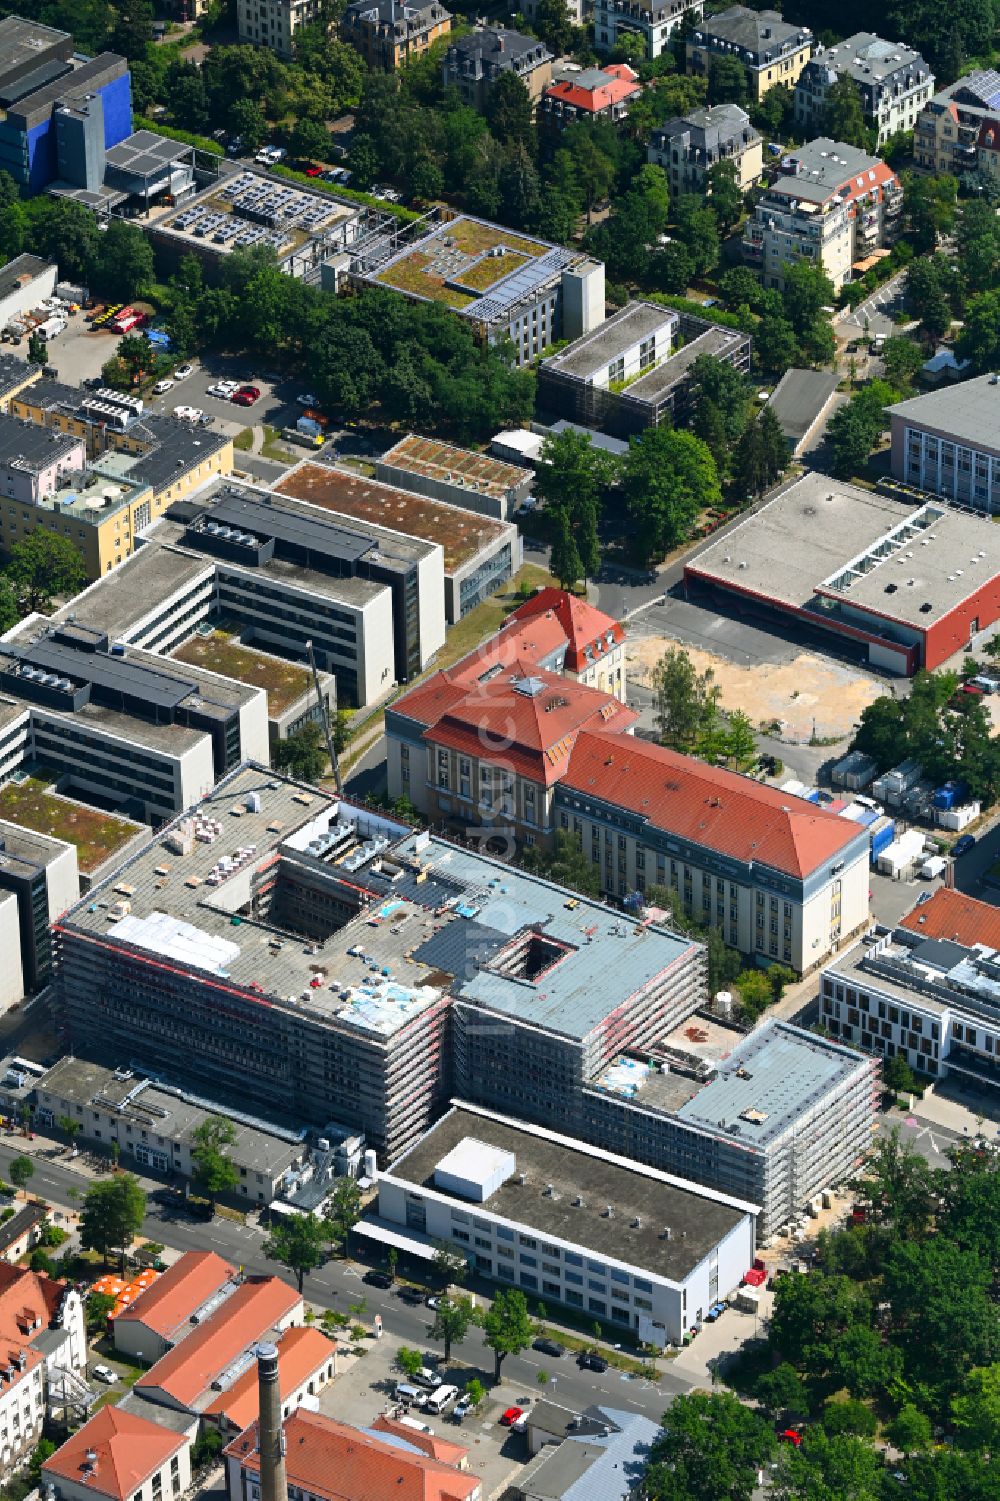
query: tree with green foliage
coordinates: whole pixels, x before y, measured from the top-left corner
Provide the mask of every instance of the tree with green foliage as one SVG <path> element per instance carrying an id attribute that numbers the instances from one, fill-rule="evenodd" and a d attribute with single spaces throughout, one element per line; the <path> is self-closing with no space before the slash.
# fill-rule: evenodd
<path id="1" fill-rule="evenodd" d="M 766 375 L 779 376 L 795 364 L 799 357 L 799 348 L 795 329 L 787 316 L 780 295 L 771 290 L 761 293 L 760 304 L 760 320 L 753 339 L 753 353 L 756 363 Z"/>
<path id="2" fill-rule="evenodd" d="M 48 611 L 55 597 L 68 597 L 78 592 L 85 582 L 86 572 L 82 557 L 70 538 L 57 533 L 35 529 L 12 546 L 7 575 L 29 610 Z"/>
<path id="3" fill-rule="evenodd" d="M 729 1392 L 697 1392 L 676 1396 L 666 1416 L 662 1432 L 654 1439 L 644 1479 L 645 1495 L 652 1501 L 750 1501 L 756 1489 L 758 1470 L 771 1458 L 777 1446 L 773 1427 Z"/>
<path id="4" fill-rule="evenodd" d="M 470 1297 L 465 1295 L 454 1298 L 442 1297 L 434 1313 L 434 1320 L 430 1330 L 430 1337 L 444 1343 L 444 1360 L 446 1365 L 450 1362 L 452 1346 L 463 1341 L 469 1329 L 477 1320 L 476 1309 Z"/>
<path id="5" fill-rule="evenodd" d="M 718 224 L 714 212 L 697 195 L 687 194 L 678 199 L 675 211 L 675 234 L 677 239 L 686 249 L 691 257 L 696 277 L 706 276 L 714 270 L 719 263 L 721 248 Z"/>
<path id="6" fill-rule="evenodd" d="M 29 336 L 27 355 L 29 364 L 43 366 L 48 363 L 49 353 L 47 341 L 44 337 L 36 332 L 32 332 Z"/>
<path id="7" fill-rule="evenodd" d="M 763 98 L 751 106 L 750 111 L 751 120 L 755 127 L 770 138 L 785 138 L 791 131 L 794 112 L 794 91 L 788 84 L 776 84 L 769 88 Z"/>
<path id="8" fill-rule="evenodd" d="M 742 64 L 736 57 L 714 55 L 710 58 L 708 76 L 708 96 L 711 106 L 730 103 L 745 107 L 748 101 L 748 91 L 746 73 Z"/>
<path id="9" fill-rule="evenodd" d="M 574 588 L 583 573 L 583 563 L 573 535 L 569 513 L 561 507 L 555 514 L 554 531 L 551 547 L 549 564 L 550 570 L 562 588 L 569 589 Z"/>
<path id="10" fill-rule="evenodd" d="M 325 1218 L 332 1243 L 346 1253 L 349 1232 L 360 1217 L 362 1208 L 362 1194 L 357 1182 L 348 1175 L 337 1178 L 324 1207 Z"/>
<path id="11" fill-rule="evenodd" d="M 486 97 L 485 116 L 493 136 L 502 144 L 519 143 L 530 151 L 534 147 L 533 104 L 528 90 L 517 73 L 508 70 L 500 73 L 491 84 Z"/>
<path id="12" fill-rule="evenodd" d="M 193 1179 L 200 1191 L 209 1198 L 214 1208 L 217 1196 L 235 1189 L 239 1180 L 238 1171 L 225 1149 L 236 1141 L 236 1130 L 232 1120 L 219 1116 L 209 1116 L 192 1133 L 191 1157 L 194 1166 Z"/>
<path id="13" fill-rule="evenodd" d="M 619 467 L 614 457 L 593 443 L 587 434 L 572 429 L 559 433 L 549 433 L 543 443 L 534 485 L 535 496 L 548 507 L 564 509 L 572 520 L 576 520 L 578 510 L 593 507 L 599 511 L 603 505 L 607 491 L 617 479 Z"/>
<path id="14" fill-rule="evenodd" d="M 324 1221 L 311 1213 L 295 1213 L 272 1222 L 271 1230 L 263 1245 L 263 1253 L 266 1259 L 280 1263 L 296 1276 L 298 1292 L 302 1295 L 305 1276 L 325 1261 L 329 1236 L 329 1231 Z"/>
<path id="15" fill-rule="evenodd" d="M 951 1416 L 955 1427 L 957 1444 L 963 1449 L 971 1451 L 984 1451 L 995 1456 L 1000 1450 L 1000 1364 L 994 1363 L 989 1366 L 972 1368 L 967 1374 L 960 1390 L 951 1400 Z M 911 1444 L 911 1448 L 926 1447 L 926 1444 Z"/>
<path id="16" fill-rule="evenodd" d="M 136 1177 L 123 1171 L 106 1181 L 95 1182 L 86 1192 L 80 1218 L 80 1238 L 83 1249 L 99 1252 L 106 1266 L 111 1250 L 119 1253 L 120 1269 L 123 1276 L 129 1248 L 142 1226 L 146 1210 L 146 1197 Z"/>
<path id="17" fill-rule="evenodd" d="M 631 519 L 636 550 L 641 557 L 650 561 L 662 558 L 688 536 L 692 524 L 701 511 L 720 503 L 721 491 L 716 465 L 707 446 L 692 434 L 661 425 L 647 430 L 632 441 L 623 465 L 621 486 L 626 512 Z"/>
<path id="18" fill-rule="evenodd" d="M 883 380 L 872 380 L 854 394 L 849 402 L 836 411 L 828 426 L 828 437 L 831 449 L 833 473 L 839 478 L 848 480 L 863 469 L 887 426 L 886 409 L 897 397 L 897 392 Z"/>
<path id="19" fill-rule="evenodd" d="M 330 144 L 330 135 L 323 120 L 307 117 L 302 117 L 297 120 L 289 138 L 289 149 L 292 156 L 299 161 L 317 158 L 322 162 L 326 159 Z"/>
<path id="20" fill-rule="evenodd" d="M 581 837 L 567 830 L 558 829 L 555 834 L 552 851 L 546 850 L 537 845 L 525 847 L 521 858 L 524 868 L 549 880 L 585 895 L 597 897 L 600 891 L 600 870 L 584 853 Z"/>
<path id="21" fill-rule="evenodd" d="M 882 1077 L 886 1090 L 895 1095 L 911 1093 L 918 1084 L 909 1064 L 903 1056 L 898 1054 L 890 1058 L 884 1058 L 882 1062 Z"/>
<path id="22" fill-rule="evenodd" d="M 325 739 L 321 726 L 314 721 L 307 721 L 304 725 L 277 742 L 274 758 L 276 768 L 286 771 L 295 778 L 316 784 L 326 772 L 329 763 Z"/>
<path id="23" fill-rule="evenodd" d="M 654 696 L 654 715 L 661 743 L 683 754 L 691 754 L 716 725 L 718 719 L 720 691 L 711 668 L 698 672 L 686 650 L 679 645 L 668 648 L 654 668 L 650 679 Z"/>
<path id="24" fill-rule="evenodd" d="M 902 220 L 903 228 L 917 256 L 924 256 L 934 251 L 940 238 L 951 233 L 956 222 L 958 183 L 950 174 L 917 174 L 913 172 L 903 172 L 902 183 L 904 191 Z"/>
<path id="25" fill-rule="evenodd" d="M 907 1241 L 891 1246 L 885 1267 L 883 1286 L 891 1317 L 894 1342 L 903 1354 L 908 1379 L 923 1383 L 943 1407 L 948 1394 L 959 1389 L 969 1369 L 989 1363 L 1000 1351 L 1000 1313 L 991 1297 L 992 1275 L 988 1264 L 975 1253 L 964 1251 L 939 1235 L 919 1241 Z"/>
<path id="26" fill-rule="evenodd" d="M 71 199 L 42 194 L 23 204 L 27 227 L 26 249 L 58 265 L 61 276 L 68 280 L 89 283 L 99 252 L 101 235 L 93 212 Z"/>
<path id="27" fill-rule="evenodd" d="M 465 1392 L 474 1409 L 477 1409 L 482 1403 L 486 1394 L 486 1388 L 478 1378 L 474 1378 L 466 1384 Z"/>
<path id="28" fill-rule="evenodd" d="M 929 342 L 936 342 L 948 331 L 952 318 L 953 274 L 943 257 L 923 255 L 910 263 L 906 275 L 906 295 L 910 310 L 919 323 L 922 332 Z"/>
<path id="29" fill-rule="evenodd" d="M 13 1158 L 9 1166 L 8 1171 L 11 1183 L 19 1190 L 24 1191 L 26 1196 L 27 1185 L 35 1171 L 33 1160 L 29 1156 L 22 1154 Z"/>
<path id="30" fill-rule="evenodd" d="M 842 142 L 865 151 L 872 150 L 872 134 L 865 120 L 860 89 L 853 79 L 845 72 L 826 90 L 823 133 L 834 141 Z"/>
<path id="31" fill-rule="evenodd" d="M 530 1345 L 534 1336 L 534 1328 L 524 1293 L 514 1288 L 499 1288 L 495 1294 L 489 1308 L 481 1319 L 485 1343 L 493 1352 L 495 1364 L 495 1382 L 500 1380 L 502 1363 L 508 1355 L 519 1354 Z"/>
<path id="32" fill-rule="evenodd" d="M 414 1380 L 423 1368 L 424 1360 L 422 1353 L 416 1349 L 402 1344 L 396 1352 L 395 1361 L 397 1369 L 410 1381 Z"/>
<path id="33" fill-rule="evenodd" d="M 665 245 L 659 245 L 651 254 L 649 264 L 649 279 L 654 289 L 670 295 L 686 295 L 695 276 L 695 264 L 692 255 L 679 241 L 673 240 Z"/>
<path id="34" fill-rule="evenodd" d="M 897 391 L 909 390 L 924 361 L 924 355 L 919 345 L 907 336 L 893 336 L 886 339 L 881 356 L 886 381 Z"/>
<path id="35" fill-rule="evenodd" d="M 112 218 L 101 236 L 90 276 L 92 287 L 101 295 L 113 295 L 124 302 L 146 295 L 156 279 L 153 251 L 149 241 L 138 225 L 119 218 Z M 128 365 L 129 361 L 119 345 L 118 354 Z M 141 341 L 147 347 L 144 352 L 148 355 L 148 342 L 143 335 Z M 139 368 L 150 369 L 148 362 Z"/>
<path id="36" fill-rule="evenodd" d="M 109 1317 L 116 1306 L 117 1300 L 113 1295 L 90 1291 L 87 1296 L 85 1306 L 85 1321 L 88 1332 L 94 1334 L 107 1332 Z"/>
<path id="37" fill-rule="evenodd" d="M 872 1408 L 865 1403 L 855 1398 L 828 1401 L 823 1410 L 821 1418 L 823 1430 L 828 1436 L 843 1435 L 851 1435 L 868 1438 L 872 1437 L 877 1431 L 878 1421 Z"/>
<path id="38" fill-rule="evenodd" d="M 930 1448 L 933 1434 L 931 1422 L 926 1415 L 910 1402 L 902 1407 L 897 1415 L 886 1426 L 886 1436 L 894 1447 L 905 1454 Z"/>
<path id="39" fill-rule="evenodd" d="M 776 1501 L 846 1501 L 879 1501 L 882 1495 L 883 1467 L 881 1456 L 864 1440 L 849 1434 L 830 1435 L 822 1428 L 811 1430 L 800 1447 L 786 1446 L 772 1488 Z"/>
<path id="40" fill-rule="evenodd" d="M 756 311 L 761 304 L 762 288 L 760 279 L 747 266 L 734 266 L 722 273 L 719 282 L 722 301 L 727 311 L 736 312 L 745 307 L 751 311 Z"/>
<path id="41" fill-rule="evenodd" d="M 958 220 L 956 235 L 959 263 L 966 288 L 972 292 L 991 290 L 996 285 L 1000 268 L 1000 225 L 993 204 L 974 200 L 964 204 Z"/>
<path id="42" fill-rule="evenodd" d="M 18 596 L 10 579 L 5 573 L 0 573 L 0 635 L 12 628 L 21 617 Z"/>
<path id="43" fill-rule="evenodd" d="M 969 299 L 963 328 L 958 340 L 956 352 L 962 358 L 970 360 L 976 372 L 981 373 L 993 370 L 1000 361 L 1000 292 L 988 291 L 973 296 Z"/>
<path id="44" fill-rule="evenodd" d="M 743 212 L 743 194 L 740 185 L 738 171 L 732 159 L 724 158 L 711 165 L 706 176 L 706 193 L 708 204 L 715 216 L 722 236 L 728 235 L 741 219 Z"/>
<path id="45" fill-rule="evenodd" d="M 8 172 L 0 169 L 0 264 L 4 264 L 21 253 L 24 249 L 28 231 L 28 221 L 17 185 Z"/>
<path id="46" fill-rule="evenodd" d="M 470 1270 L 467 1256 L 456 1242 L 438 1241 L 435 1245 L 433 1263 L 437 1276 L 443 1287 L 447 1288 L 455 1283 L 465 1282 Z"/>
<path id="47" fill-rule="evenodd" d="M 829 314 L 823 310 L 833 306 L 835 296 L 833 284 L 820 266 L 803 259 L 793 264 L 786 272 L 782 297 L 785 313 L 794 330 L 803 357 L 813 363 L 823 363 L 832 359 L 836 347 Z"/>
<path id="48" fill-rule="evenodd" d="M 774 1368 L 763 1373 L 755 1383 L 753 1391 L 762 1408 L 776 1420 L 783 1416 L 786 1421 L 803 1420 L 809 1416 L 811 1405 L 807 1388 L 801 1376 L 789 1362 L 783 1361 Z"/>

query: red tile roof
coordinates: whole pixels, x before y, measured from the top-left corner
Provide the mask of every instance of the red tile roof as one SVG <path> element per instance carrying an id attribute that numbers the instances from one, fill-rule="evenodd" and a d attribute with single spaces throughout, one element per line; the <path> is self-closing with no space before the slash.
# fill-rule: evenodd
<path id="1" fill-rule="evenodd" d="M 977 140 L 977 147 L 981 150 L 1000 151 L 1000 121 L 994 118 L 988 117 L 983 119 Z"/>
<path id="2" fill-rule="evenodd" d="M 424 1432 L 418 1431 L 385 1415 L 381 1415 L 369 1426 L 376 1431 L 395 1435 L 412 1444 L 430 1457 L 443 1463 L 460 1466 L 468 1455 L 468 1448 L 452 1441 L 438 1436 L 432 1432 Z"/>
<path id="3" fill-rule="evenodd" d="M 614 645 L 623 641 L 625 633 L 621 624 L 586 601 L 561 589 L 547 587 L 540 590 L 505 619 L 502 631 L 508 630 L 513 622 L 538 622 L 540 618 L 557 620 L 567 641 L 566 666 L 568 671 L 579 672 L 590 664 L 586 654 L 589 648 L 592 660 L 597 660 L 609 650 L 608 636 Z"/>
<path id="4" fill-rule="evenodd" d="M 956 890 L 941 887 L 928 900 L 915 908 L 901 919 L 900 926 L 925 938 L 951 940 L 967 947 L 979 943 L 1000 949 L 1000 909 L 989 903 L 975 899 Z"/>
<path id="5" fill-rule="evenodd" d="M 481 1495 L 482 1485 L 479 1477 L 422 1454 L 410 1453 L 394 1444 L 320 1414 L 299 1410 L 284 1422 L 287 1482 L 325 1501 L 470 1501 Z M 259 1473 L 256 1430 L 251 1427 L 226 1447 L 225 1456 L 236 1458 L 250 1473 Z M 403 1430 L 407 1441 L 420 1435 Z"/>
<path id="6" fill-rule="evenodd" d="M 300 1294 L 277 1277 L 253 1277 L 248 1279 L 223 1304 L 220 1308 L 143 1374 L 136 1384 L 136 1390 L 143 1394 L 149 1389 L 160 1390 L 182 1407 L 192 1410 L 220 1373 L 234 1360 L 291 1313 L 301 1301 Z"/>
<path id="7" fill-rule="evenodd" d="M 7 1341 L 23 1345 L 31 1342 L 41 1330 L 49 1326 L 68 1288 L 67 1283 L 0 1260 L 0 1343 Z"/>
<path id="8" fill-rule="evenodd" d="M 634 737 L 585 731 L 578 735 L 562 785 L 640 815 L 651 825 L 727 856 L 748 862 L 753 861 L 802 878 L 832 858 L 859 834 L 859 827 L 793 795 Z"/>
<path id="9" fill-rule="evenodd" d="M 642 91 L 637 76 L 626 64 L 609 64 L 600 70 L 607 81 L 590 90 L 569 79 L 561 80 L 544 91 L 544 96 L 571 105 L 581 110 L 595 113 L 620 103 Z"/>
<path id="10" fill-rule="evenodd" d="M 329 1338 L 318 1329 L 306 1326 L 290 1327 L 277 1342 L 280 1395 L 283 1402 L 305 1385 L 335 1356 L 335 1347 Z M 237 1431 L 243 1431 L 259 1418 L 258 1372 L 254 1364 L 204 1410 L 205 1414 L 226 1422 Z"/>
<path id="11" fill-rule="evenodd" d="M 115 1324 L 138 1322 L 167 1338 L 217 1291 L 236 1275 L 236 1267 L 212 1252 L 190 1251 L 183 1255 L 131 1304 L 116 1315 Z"/>
<path id="12" fill-rule="evenodd" d="M 498 760 L 519 775 L 551 787 L 565 773 L 574 739 L 583 727 L 628 729 L 638 716 L 615 697 L 562 676 L 537 669 L 531 661 L 516 661 L 496 676 L 456 694 L 448 673 L 439 674 L 407 696 L 404 713 L 427 724 L 423 738 L 434 745 L 447 747 L 487 761 Z"/>
<path id="13" fill-rule="evenodd" d="M 189 1443 L 188 1438 L 151 1421 L 113 1406 L 106 1406 L 100 1410 L 44 1463 L 42 1481 L 64 1479 L 98 1495 L 110 1497 L 117 1501 L 128 1501 L 153 1474 Z M 89 1450 L 97 1454 L 92 1474 L 86 1457 Z"/>

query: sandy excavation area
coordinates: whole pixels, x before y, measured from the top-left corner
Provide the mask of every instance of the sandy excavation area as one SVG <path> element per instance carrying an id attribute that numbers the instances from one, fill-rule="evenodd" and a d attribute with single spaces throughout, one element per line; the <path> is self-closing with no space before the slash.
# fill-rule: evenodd
<path id="1" fill-rule="evenodd" d="M 792 743 L 808 742 L 813 735 L 823 741 L 848 737 L 862 710 L 886 691 L 876 680 L 805 650 L 789 662 L 741 666 L 696 647 L 684 647 L 698 673 L 711 668 L 721 692 L 721 706 L 728 711 L 743 709 L 757 728 L 780 721 L 780 738 Z M 652 668 L 669 647 L 679 644 L 669 636 L 631 640 L 628 649 L 628 672 L 630 681 L 649 684 Z"/>

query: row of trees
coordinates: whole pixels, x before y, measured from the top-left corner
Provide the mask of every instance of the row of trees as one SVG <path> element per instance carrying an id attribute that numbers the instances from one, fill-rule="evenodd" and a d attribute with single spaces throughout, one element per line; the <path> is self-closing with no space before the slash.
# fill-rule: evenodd
<path id="1" fill-rule="evenodd" d="M 0 170 L 0 263 L 26 251 L 57 263 L 63 279 L 84 283 L 99 295 L 115 294 L 122 300 L 130 300 L 149 290 L 155 280 L 154 253 L 139 226 L 113 218 L 105 230 L 99 230 L 95 216 L 73 200 L 44 195 L 22 200 L 16 183 L 6 171 Z"/>

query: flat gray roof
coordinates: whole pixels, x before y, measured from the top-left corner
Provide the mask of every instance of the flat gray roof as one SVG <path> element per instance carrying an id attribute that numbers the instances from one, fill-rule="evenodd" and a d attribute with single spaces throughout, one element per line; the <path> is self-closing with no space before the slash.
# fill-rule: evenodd
<path id="1" fill-rule="evenodd" d="M 546 360 L 549 369 L 585 381 L 596 372 L 605 370 L 609 364 L 641 340 L 678 322 L 680 316 L 674 310 L 641 300 L 634 300 L 604 321 L 597 329 L 577 340 L 567 348 Z"/>
<path id="2" fill-rule="evenodd" d="M 923 631 L 1000 572 L 1000 540 L 990 520 L 937 505 L 916 507 L 811 471 L 695 557 L 687 566 L 690 573 L 797 609 L 815 606 L 819 595 L 864 608 Z M 928 511 L 936 517 L 917 539 L 897 550 L 842 592 L 825 585 L 852 562 L 897 528 Z"/>
<path id="3" fill-rule="evenodd" d="M 114 639 L 126 634 L 143 618 L 154 613 L 167 599 L 201 576 L 214 572 L 215 558 L 182 551 L 154 540 L 141 539 L 134 554 L 109 574 L 105 574 L 58 611 L 53 617 L 56 622 L 66 622 L 71 614 L 77 623 L 104 631 Z"/>
<path id="4" fill-rule="evenodd" d="M 992 453 L 1000 453 L 1000 386 L 994 375 L 987 374 L 955 384 L 943 385 L 940 389 L 899 402 L 888 408 L 889 416 L 902 418 L 905 422 L 932 429 L 957 442 Z"/>
<path id="5" fill-rule="evenodd" d="M 689 340 L 674 354 L 630 385 L 625 394 L 645 401 L 654 402 L 664 395 L 684 377 L 697 358 L 704 356 L 720 357 L 747 338 L 744 333 L 713 324 Z"/>
<path id="6" fill-rule="evenodd" d="M 62 855 L 71 846 L 55 837 L 42 834 L 16 823 L 0 819 L 0 840 L 2 844 L 0 851 L 0 866 L 9 857 L 29 865 L 44 867 Z"/>
<path id="7" fill-rule="evenodd" d="M 120 1119 L 147 1129 L 167 1139 L 193 1145 L 195 1130 L 207 1119 L 218 1114 L 232 1120 L 225 1108 L 201 1104 L 187 1092 L 151 1081 L 143 1083 L 143 1076 L 128 1069 L 117 1070 L 74 1056 L 67 1056 L 58 1061 L 37 1083 L 37 1090 L 77 1104 L 116 1109 Z M 235 1141 L 226 1151 L 238 1165 L 267 1174 L 273 1179 L 301 1157 L 301 1143 L 267 1130 L 263 1121 L 258 1126 L 234 1119 Z"/>
<path id="8" fill-rule="evenodd" d="M 783 434 L 794 446 L 801 442 L 839 385 L 839 374 L 830 371 L 805 369 L 788 369 L 767 402 L 777 418 Z"/>
<path id="9" fill-rule="evenodd" d="M 734 1141 L 756 1146 L 771 1143 L 836 1086 L 867 1066 L 865 1060 L 850 1050 L 783 1022 L 773 1022 L 752 1033 L 720 1066 L 717 1076 L 677 1110 L 677 1119 L 714 1130 L 724 1129 Z"/>
<path id="10" fill-rule="evenodd" d="M 520 1123 L 458 1103 L 412 1147 L 386 1169 L 388 1175 L 431 1190 L 474 1214 L 480 1205 L 435 1183 L 435 1166 L 467 1138 L 515 1155 L 516 1170 L 480 1207 L 488 1213 L 676 1283 L 682 1281 L 754 1207 L 544 1129 Z M 667 1225 L 672 1230 L 669 1240 L 661 1235 Z M 613 1216 L 605 1214 L 608 1204 L 615 1206 Z"/>
<path id="11" fill-rule="evenodd" d="M 52 267 L 52 263 L 34 255 L 25 253 L 16 257 L 0 269 L 0 297 L 6 297 L 19 288 L 26 280 L 31 281 L 37 278 Z"/>

